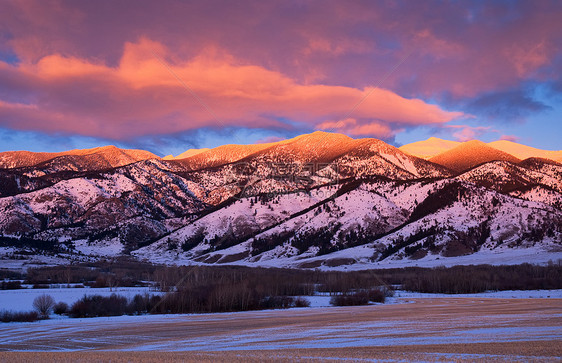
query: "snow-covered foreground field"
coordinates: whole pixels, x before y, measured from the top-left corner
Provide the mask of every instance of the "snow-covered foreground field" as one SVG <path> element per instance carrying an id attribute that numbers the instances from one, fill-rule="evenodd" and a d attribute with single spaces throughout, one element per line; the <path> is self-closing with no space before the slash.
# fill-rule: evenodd
<path id="1" fill-rule="evenodd" d="M 77 319 L 56 319 L 31 323 L 9 323 L 0 325 L 0 351 L 12 351 L 0 354 L 0 360 L 21 361 L 56 359 L 79 359 L 83 361 L 107 360 L 111 359 L 157 361 L 162 358 L 171 361 L 209 360 L 214 361 L 293 361 L 299 359 L 314 361 L 329 358 L 336 360 L 374 360 L 378 359 L 399 360 L 481 360 L 524 361 L 533 360 L 556 361 L 562 354 L 562 299 L 552 298 L 545 299 L 466 297 L 437 297 L 417 298 L 406 296 L 397 300 L 402 303 L 353 307 L 326 307 L 213 314 L 131 316 L 107 318 Z"/>

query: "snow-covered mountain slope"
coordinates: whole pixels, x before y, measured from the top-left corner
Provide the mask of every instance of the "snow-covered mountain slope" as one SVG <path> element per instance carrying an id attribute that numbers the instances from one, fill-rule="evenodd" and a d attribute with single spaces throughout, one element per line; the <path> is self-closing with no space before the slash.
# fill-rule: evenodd
<path id="1" fill-rule="evenodd" d="M 207 205 L 196 197 L 190 187 L 190 182 L 176 175 L 157 168 L 151 162 L 140 162 L 124 168 L 116 169 L 112 172 L 66 179 L 46 187 L 31 192 L 0 198 L 0 235 L 25 236 L 41 240 L 62 240 L 86 238 L 93 240 L 100 236 L 104 237 L 127 233 L 127 229 L 139 229 L 147 232 L 148 224 L 146 220 L 151 220 L 157 230 L 152 238 L 166 232 L 166 225 L 173 225 L 173 219 L 189 218 L 205 209 Z M 146 241 L 146 235 L 136 235 L 136 240 L 125 238 L 128 243 L 135 245 Z M 138 223 L 138 218 L 145 221 Z"/>
<path id="2" fill-rule="evenodd" d="M 147 151 L 131 149 L 121 149 L 114 146 L 106 146 L 90 149 L 79 149 L 56 153 L 52 153 L 21 151 L 12 151 L 0 153 L 0 169 L 17 168 L 33 166 L 50 161 L 58 159 L 57 163 L 60 164 L 67 161 L 71 163 L 80 164 L 74 168 L 77 170 L 88 168 L 91 170 L 99 170 L 103 168 L 112 168 L 121 166 L 148 159 L 160 159 L 157 155 Z"/>
<path id="3" fill-rule="evenodd" d="M 541 185 L 557 191 L 562 192 L 562 166 L 545 160 L 536 159 L 532 160 L 530 159 L 518 164 L 514 164 L 506 161 L 495 161 L 480 165 L 457 176 L 456 179 L 471 182 L 489 188 L 506 193 L 519 188 Z M 528 168 L 523 166 L 528 164 Z"/>
<path id="4" fill-rule="evenodd" d="M 541 203 L 552 206 L 562 211 L 562 193 L 558 191 L 549 188 L 542 185 L 537 185 L 533 186 L 524 187 L 514 190 L 509 193 L 510 195 L 518 198 Z"/>
<path id="5" fill-rule="evenodd" d="M 394 179 L 430 178 L 450 175 L 450 171 L 443 167 L 434 163 L 407 154 L 398 149 L 379 140 L 373 139 L 365 139 L 365 141 L 355 147 L 344 155 L 335 160 L 333 164 L 341 172 L 343 176 L 350 176 L 357 177 L 381 175 Z"/>
<path id="6" fill-rule="evenodd" d="M 562 212 L 556 205 L 550 206 L 541 202 L 533 202 L 495 192 L 482 187 L 452 179 L 435 182 L 414 182 L 398 185 L 394 182 L 385 181 L 358 183 L 348 191 L 335 195 L 333 187 L 328 190 L 318 189 L 310 194 L 291 194 L 258 204 L 252 199 L 244 199 L 206 216 L 151 245 L 134 252 L 138 258 L 156 258 L 162 262 L 242 263 L 252 265 L 307 267 L 331 266 L 360 263 L 374 267 L 405 259 L 414 260 L 454 257 L 488 251 L 501 252 L 540 246 L 545 251 L 562 251 Z"/>
<path id="7" fill-rule="evenodd" d="M 481 141 L 473 140 L 461 144 L 454 148 L 435 156 L 431 157 L 428 161 L 441 165 L 458 172 L 466 170 L 480 164 L 492 161 L 501 160 L 509 161 L 513 163 L 516 163 L 520 161 L 518 158 L 489 146 Z"/>
<path id="8" fill-rule="evenodd" d="M 419 157 L 424 159 L 428 159 L 432 157 L 459 146 L 461 142 L 446 140 L 434 137 L 430 137 L 429 139 L 415 142 L 401 146 L 399 149 L 408 154 Z"/>
<path id="9" fill-rule="evenodd" d="M 352 139 L 343 135 L 319 132 L 263 146 L 229 146 L 209 150 L 181 160 L 148 159 L 114 167 L 120 161 L 96 153 L 84 155 L 63 155 L 32 166 L 0 170 L 0 244 L 25 254 L 62 245 L 68 254 L 115 255 L 125 254 L 155 262 L 201 264 L 230 263 L 258 266 L 283 266 L 307 268 L 364 268 L 415 263 L 435 264 L 448 259 L 460 259 L 467 264 L 472 256 L 528 256 L 523 251 L 530 251 L 542 262 L 562 257 L 562 165 L 552 160 L 531 158 L 522 161 L 480 142 L 465 143 L 440 155 L 446 167 L 414 156 L 376 139 Z"/>

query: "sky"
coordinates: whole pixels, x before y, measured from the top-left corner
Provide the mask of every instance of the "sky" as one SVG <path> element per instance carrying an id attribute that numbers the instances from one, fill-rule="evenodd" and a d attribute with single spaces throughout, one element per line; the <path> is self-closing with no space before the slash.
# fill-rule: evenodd
<path id="1" fill-rule="evenodd" d="M 252 1 L 38 0 L 0 0 L 0 150 L 59 151 L 108 145 L 149 150 L 159 155 L 178 154 L 190 148 L 213 147 L 229 143 L 246 144 L 279 140 L 318 130 L 343 133 L 355 138 L 374 137 L 396 146 L 433 137 L 461 141 L 479 139 L 486 142 L 505 139 L 548 150 L 562 150 L 562 1 L 330 1 Z"/>

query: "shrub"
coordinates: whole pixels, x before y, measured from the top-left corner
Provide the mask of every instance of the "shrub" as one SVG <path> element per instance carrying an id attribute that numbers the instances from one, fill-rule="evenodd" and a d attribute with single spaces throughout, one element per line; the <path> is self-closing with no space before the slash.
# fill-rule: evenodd
<path id="1" fill-rule="evenodd" d="M 330 301 L 330 304 L 336 306 L 344 306 L 365 305 L 371 302 L 375 302 L 384 303 L 386 298 L 385 293 L 382 289 L 378 288 L 373 288 L 371 289 L 364 289 L 352 292 L 345 293 L 333 296 Z"/>
<path id="2" fill-rule="evenodd" d="M 20 289 L 22 288 L 21 283 L 20 281 L 2 281 L 0 285 L 0 290 L 11 290 Z"/>
<path id="3" fill-rule="evenodd" d="M 285 309 L 294 306 L 294 298 L 287 296 L 268 296 L 260 301 L 260 308 L 265 309 L 272 309 L 281 308 Z"/>
<path id="4" fill-rule="evenodd" d="M 294 306 L 297 307 L 309 307 L 311 303 L 310 302 L 309 300 L 302 297 L 297 297 L 294 302 Z"/>
<path id="5" fill-rule="evenodd" d="M 386 299 L 386 295 L 384 290 L 375 288 L 376 289 L 371 289 L 367 291 L 369 299 L 369 301 L 373 302 L 384 303 Z"/>
<path id="6" fill-rule="evenodd" d="M 133 313 L 138 314 L 149 313 L 153 311 L 159 304 L 161 300 L 161 297 L 157 295 L 152 295 L 146 294 L 142 295 L 140 294 L 136 294 L 130 304 L 130 309 Z"/>
<path id="7" fill-rule="evenodd" d="M 364 291 L 356 291 L 358 292 L 346 293 L 334 296 L 330 300 L 330 304 L 336 306 L 348 306 L 361 305 L 365 305 L 369 303 L 369 296 L 368 292 Z"/>
<path id="8" fill-rule="evenodd" d="M 55 314 L 60 315 L 66 314 L 68 312 L 69 306 L 64 302 L 59 302 L 56 304 L 55 305 L 53 310 Z"/>
<path id="9" fill-rule="evenodd" d="M 0 269 L 0 278 L 3 279 L 23 279 L 23 277 L 22 273 L 10 270 Z"/>
<path id="10" fill-rule="evenodd" d="M 94 283 L 91 287 L 94 288 L 104 288 L 109 286 L 107 276 L 101 275 L 97 277 Z"/>
<path id="11" fill-rule="evenodd" d="M 385 297 L 393 297 L 395 293 L 395 291 L 393 287 L 391 286 L 382 286 L 381 289 L 382 292 L 384 293 Z"/>
<path id="12" fill-rule="evenodd" d="M 51 296 L 46 294 L 43 294 L 36 297 L 33 302 L 33 306 L 40 314 L 42 318 L 48 318 L 49 315 L 53 308 L 55 304 L 55 300 Z"/>
<path id="13" fill-rule="evenodd" d="M 70 310 L 69 315 L 74 318 L 109 316 L 118 316 L 133 312 L 131 307 L 125 297 L 114 294 L 110 295 L 112 296 L 106 297 L 99 295 L 86 295 L 81 299 L 73 304 Z"/>
<path id="14" fill-rule="evenodd" d="M 35 311 L 23 312 L 0 311 L 0 321 L 5 323 L 10 322 L 34 322 L 39 320 L 39 314 Z"/>

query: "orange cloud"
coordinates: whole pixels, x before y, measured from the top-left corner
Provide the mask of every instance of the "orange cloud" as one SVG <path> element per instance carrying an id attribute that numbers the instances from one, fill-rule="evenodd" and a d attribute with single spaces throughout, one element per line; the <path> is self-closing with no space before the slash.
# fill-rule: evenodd
<path id="1" fill-rule="evenodd" d="M 138 43 L 126 43 L 120 61 L 114 66 L 88 60 L 54 54 L 41 58 L 37 63 L 25 63 L 18 66 L 0 63 L 0 71 L 16 74 L 14 82 L 25 89 L 22 93 L 29 101 L 26 107 L 19 107 L 7 101 L 0 102 L 0 123 L 11 128 L 74 133 L 91 136 L 118 138 L 179 132 L 204 127 L 220 127 L 231 126 L 255 128 L 291 128 L 282 119 L 300 123 L 306 127 L 326 128 L 326 120 L 336 120 L 349 112 L 359 101 L 364 100 L 353 112 L 354 123 L 338 129 L 352 135 L 389 137 L 406 126 L 439 125 L 463 116 L 462 112 L 450 112 L 417 99 L 407 99 L 385 89 L 358 89 L 350 87 L 299 83 L 284 74 L 240 61 L 216 48 L 208 48 L 197 56 L 187 60 L 179 59 L 160 43 L 142 38 Z M 197 94 L 197 100 L 190 92 Z"/>

